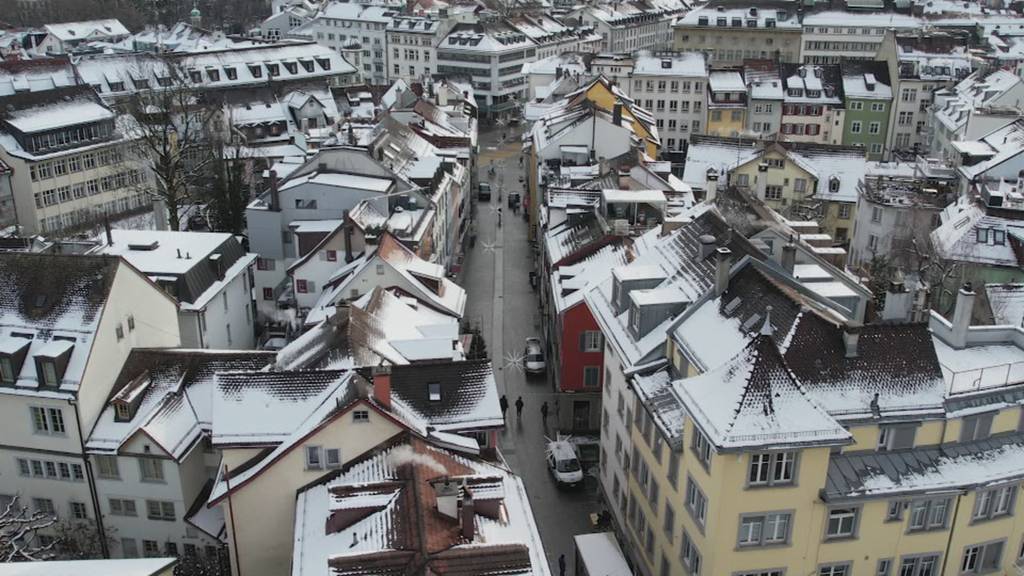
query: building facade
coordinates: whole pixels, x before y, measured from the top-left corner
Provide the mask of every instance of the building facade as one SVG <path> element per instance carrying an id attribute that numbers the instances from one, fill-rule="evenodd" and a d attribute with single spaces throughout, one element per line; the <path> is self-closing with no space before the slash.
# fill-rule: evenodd
<path id="1" fill-rule="evenodd" d="M 706 118 L 707 98 L 705 90 L 708 77 L 705 59 L 702 54 L 666 54 L 659 56 L 636 56 L 629 80 L 622 84 L 634 100 L 653 114 L 665 150 L 671 152 L 682 150 L 692 133 L 701 134 L 707 124 Z"/>
<path id="2" fill-rule="evenodd" d="M 783 62 L 796 62 L 800 51 L 801 27 L 796 15 L 788 11 L 754 7 L 748 8 L 728 8 L 724 6 L 695 8 L 676 20 L 674 26 L 674 50 L 686 52 L 702 52 L 708 55 L 708 63 L 714 67 L 742 65 L 745 59 L 774 59 Z"/>

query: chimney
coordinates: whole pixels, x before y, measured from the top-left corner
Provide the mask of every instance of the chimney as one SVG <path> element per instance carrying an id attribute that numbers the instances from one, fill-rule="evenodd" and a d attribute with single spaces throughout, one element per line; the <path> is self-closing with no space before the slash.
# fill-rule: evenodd
<path id="1" fill-rule="evenodd" d="M 622 115 L 622 106 L 621 102 L 616 102 L 613 107 L 612 118 L 612 123 L 617 126 L 621 125 Z"/>
<path id="2" fill-rule="evenodd" d="M 391 405 L 391 384 L 390 380 L 391 376 L 391 365 L 380 365 L 373 367 L 372 371 L 373 387 L 373 396 L 376 401 L 386 408 L 390 409 Z"/>
<path id="3" fill-rule="evenodd" d="M 272 169 L 269 174 L 270 198 L 270 209 L 273 211 L 280 211 L 280 200 L 279 195 L 277 173 Z"/>
<path id="4" fill-rule="evenodd" d="M 103 221 L 107 244 L 109 246 L 113 246 L 112 230 L 109 218 L 106 214 Z"/>
<path id="5" fill-rule="evenodd" d="M 765 162 L 758 163 L 757 186 L 757 198 L 765 202 L 766 198 L 767 176 L 768 166 Z"/>
<path id="6" fill-rule="evenodd" d="M 856 358 L 858 355 L 858 345 L 860 326 L 848 324 L 843 327 L 843 339 L 845 350 L 845 358 Z"/>
<path id="7" fill-rule="evenodd" d="M 955 308 L 952 321 L 952 330 L 949 344 L 954 348 L 959 349 L 964 348 L 967 343 L 967 335 L 971 320 L 975 298 L 975 294 L 970 283 L 965 283 L 962 288 L 958 291 Z"/>
<path id="8" fill-rule="evenodd" d="M 724 293 L 728 286 L 729 282 L 729 276 L 731 265 L 731 251 L 729 248 L 722 246 L 715 251 L 716 255 L 715 284 L 715 291 L 716 295 L 720 295 Z"/>
<path id="9" fill-rule="evenodd" d="M 458 520 L 458 500 L 459 486 L 446 476 L 443 480 L 436 481 L 432 484 L 435 494 L 438 512 L 450 518 Z"/>
<path id="10" fill-rule="evenodd" d="M 609 168 L 609 164 L 607 159 L 602 155 L 598 160 L 598 165 L 599 169 L 598 176 L 603 177 L 608 172 Z"/>
<path id="11" fill-rule="evenodd" d="M 460 514 L 461 533 L 463 538 L 468 542 L 473 542 L 475 535 L 475 508 L 473 499 L 470 491 L 467 487 L 464 492 Z"/>
<path id="12" fill-rule="evenodd" d="M 352 249 L 352 224 L 349 220 L 349 210 L 347 209 L 343 211 L 343 230 L 345 249 L 345 259 L 346 263 L 350 263 L 354 260 Z"/>
<path id="13" fill-rule="evenodd" d="M 790 241 L 785 244 L 782 249 L 782 257 L 781 264 L 782 266 L 788 274 L 793 275 L 795 269 L 796 253 L 796 247 L 791 238 Z"/>
<path id="14" fill-rule="evenodd" d="M 882 313 L 882 320 L 887 321 L 905 322 L 909 321 L 911 311 L 913 302 L 912 296 L 906 288 L 901 271 L 897 271 L 896 275 L 890 283 L 885 295 L 884 306 Z"/>
<path id="15" fill-rule="evenodd" d="M 706 174 L 706 201 L 710 203 L 714 202 L 717 195 L 717 183 L 719 176 L 717 171 L 713 168 L 709 168 Z"/>
<path id="16" fill-rule="evenodd" d="M 699 236 L 700 249 L 700 259 L 703 260 L 710 256 L 716 250 L 716 239 L 713 235 L 707 234 Z"/>

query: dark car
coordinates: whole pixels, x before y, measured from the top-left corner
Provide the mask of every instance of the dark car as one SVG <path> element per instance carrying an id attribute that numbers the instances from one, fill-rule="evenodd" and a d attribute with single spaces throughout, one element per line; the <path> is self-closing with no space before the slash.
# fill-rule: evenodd
<path id="1" fill-rule="evenodd" d="M 478 199 L 490 201 L 491 197 L 491 185 L 488 183 L 479 183 L 478 186 Z"/>

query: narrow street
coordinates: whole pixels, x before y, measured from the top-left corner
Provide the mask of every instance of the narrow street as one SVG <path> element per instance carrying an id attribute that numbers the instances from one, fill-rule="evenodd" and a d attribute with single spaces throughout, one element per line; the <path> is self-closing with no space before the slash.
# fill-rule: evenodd
<path id="1" fill-rule="evenodd" d="M 568 575 L 573 573 L 573 535 L 591 531 L 589 514 L 600 510 L 595 477 L 588 477 L 584 488 L 560 489 L 548 472 L 545 462 L 545 437 L 555 437 L 555 397 L 550 380 L 545 376 L 526 376 L 520 366 L 527 336 L 543 336 L 538 297 L 529 284 L 529 273 L 534 266 L 522 209 L 516 217 L 508 207 L 507 193 L 514 190 L 525 196 L 524 185 L 518 179 L 525 174 L 519 163 L 520 151 L 519 130 L 499 129 L 480 133 L 479 182 L 492 182 L 492 201 L 479 203 L 476 210 L 477 241 L 466 257 L 462 283 L 468 292 L 467 319 L 480 327 L 494 364 L 499 391 L 507 396 L 510 405 L 506 428 L 500 439 L 501 450 L 513 471 L 523 478 L 544 543 L 552 573 L 558 575 L 557 561 L 560 554 L 566 554 Z M 545 400 L 550 407 L 549 425 L 543 422 L 540 407 Z M 516 417 L 514 404 L 521 395 L 525 405 L 521 419 Z M 488 168 L 493 160 L 496 170 L 495 178 L 489 178 Z M 508 139 L 501 143 L 502 130 L 508 130 Z M 499 205 L 503 226 L 498 228 Z"/>

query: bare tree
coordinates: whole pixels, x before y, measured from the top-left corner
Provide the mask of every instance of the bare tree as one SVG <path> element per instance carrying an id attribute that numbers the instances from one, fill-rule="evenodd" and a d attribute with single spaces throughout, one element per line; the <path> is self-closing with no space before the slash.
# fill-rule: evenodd
<path id="1" fill-rule="evenodd" d="M 97 524 L 90 520 L 64 520 L 56 523 L 52 528 L 56 539 L 55 548 L 55 558 L 62 560 L 94 559 L 104 557 L 105 551 L 110 549 L 114 543 L 114 527 L 106 526 L 106 534 L 101 533 Z"/>
<path id="2" fill-rule="evenodd" d="M 135 139 L 135 159 L 150 169 L 155 181 L 155 188 L 150 193 L 167 207 L 169 227 L 173 230 L 180 230 L 179 210 L 197 197 L 196 187 L 207 179 L 213 158 L 210 153 L 209 134 L 218 130 L 220 107 L 208 99 L 205 93 L 193 86 L 188 73 L 174 56 L 154 56 L 152 62 L 159 85 L 135 93 L 126 103 L 126 110 L 134 120 L 130 129 Z"/>
<path id="3" fill-rule="evenodd" d="M 229 139 L 216 137 L 211 139 L 211 176 L 206 199 L 209 224 L 212 230 L 242 235 L 246 227 L 245 210 L 249 202 L 252 183 L 248 178 L 254 173 L 253 158 L 241 135 L 233 133 Z"/>
<path id="4" fill-rule="evenodd" d="M 31 511 L 28 507 L 19 505 L 19 496 L 14 496 L 0 512 L 0 562 L 35 561 L 51 559 L 55 556 L 54 548 L 58 541 L 53 538 L 41 538 L 39 532 L 56 524 L 57 520 L 54 516 L 37 511 Z"/>

